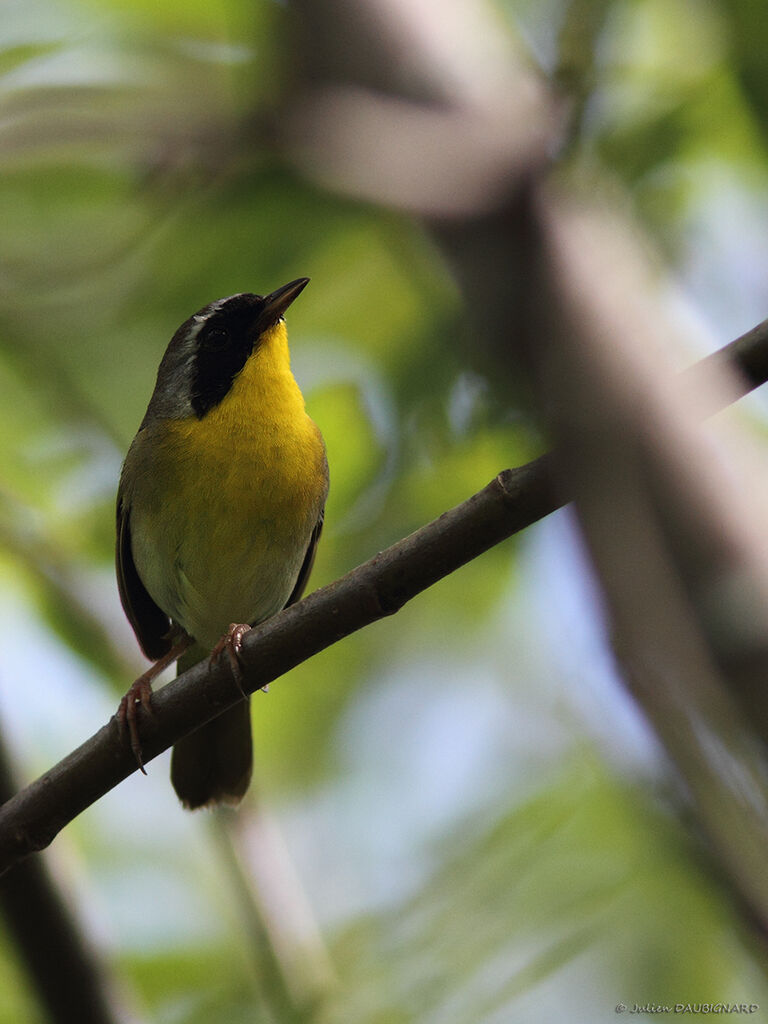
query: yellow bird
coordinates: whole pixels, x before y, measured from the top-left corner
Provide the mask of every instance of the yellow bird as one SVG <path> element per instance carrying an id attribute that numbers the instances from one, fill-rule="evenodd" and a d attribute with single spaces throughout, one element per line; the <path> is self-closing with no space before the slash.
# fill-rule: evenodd
<path id="1" fill-rule="evenodd" d="M 129 726 L 132 746 L 141 766 L 137 711 L 150 705 L 152 678 L 177 658 L 179 674 L 206 656 L 228 650 L 234 669 L 243 632 L 300 598 L 307 584 L 321 530 L 328 487 L 328 470 L 323 436 L 305 411 L 304 399 L 291 371 L 284 312 L 309 282 L 302 277 L 265 296 L 242 293 L 210 303 L 180 325 L 163 356 L 147 411 L 125 459 L 118 488 L 116 567 L 121 602 L 144 654 L 157 662 L 135 682 L 121 702 L 118 719 Z M 244 701 L 174 745 L 170 775 L 177 794 L 186 808 L 239 801 L 248 787 L 253 766 L 249 700 Z"/>

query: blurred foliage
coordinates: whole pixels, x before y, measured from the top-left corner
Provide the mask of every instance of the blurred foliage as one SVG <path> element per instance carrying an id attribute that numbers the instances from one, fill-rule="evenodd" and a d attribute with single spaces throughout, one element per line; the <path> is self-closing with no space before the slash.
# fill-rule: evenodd
<path id="1" fill-rule="evenodd" d="M 493 404 L 473 364 L 471 333 L 451 278 L 417 223 L 313 188 L 271 152 L 269 123 L 294 70 L 288 6 L 263 0 L 218 3 L 135 0 L 5 0 L 0 30 L 0 579 L 6 659 L 0 704 L 25 771 L 41 770 L 100 726 L 141 662 L 112 582 L 113 504 L 121 457 L 143 414 L 160 356 L 177 325 L 204 303 L 241 290 L 268 291 L 301 274 L 313 279 L 288 318 L 295 371 L 328 444 L 332 486 L 313 584 L 323 585 L 480 488 L 500 470 L 537 453 L 536 428 Z M 729 1000 L 768 1003 L 762 950 L 745 934 L 700 845 L 656 794 L 656 754 L 627 764 L 621 740 L 601 746 L 595 724 L 616 710 L 594 702 L 585 716 L 568 688 L 584 691 L 606 670 L 588 658 L 575 664 L 562 642 L 564 620 L 555 597 L 529 598 L 578 571 L 546 527 L 494 550 L 423 595 L 401 614 L 327 650 L 253 702 L 259 789 L 281 824 L 337 977 L 323 1004 L 297 1013 L 296 1020 L 387 1024 L 610 1019 L 616 1002 Z M 767 302 L 765 267 L 768 94 L 768 23 L 758 2 L 704 0 L 503 0 L 499 20 L 570 103 L 571 123 L 558 171 L 577 187 L 600 185 L 627 202 L 666 255 L 669 276 L 698 317 L 734 337 Z M 174 806 L 163 761 L 82 816 L 53 849 L 125 999 L 141 1019 L 163 1022 L 272 1019 L 234 896 L 200 817 L 186 817 Z M 0 958 L 0 1022 L 39 1019 L 6 937 Z"/>

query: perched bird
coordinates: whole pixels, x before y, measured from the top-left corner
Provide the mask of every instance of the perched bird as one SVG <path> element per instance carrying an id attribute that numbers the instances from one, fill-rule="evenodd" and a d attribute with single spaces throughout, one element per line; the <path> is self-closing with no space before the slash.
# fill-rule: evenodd
<path id="1" fill-rule="evenodd" d="M 121 602 L 145 655 L 157 662 L 132 685 L 121 703 L 117 718 L 129 727 L 132 745 L 142 770 L 137 711 L 150 706 L 152 678 L 177 658 L 179 674 L 208 655 L 216 658 L 225 647 L 234 665 L 244 631 L 299 599 L 307 583 L 322 525 L 329 478 L 322 434 L 305 411 L 304 399 L 291 372 L 284 312 L 309 282 L 302 277 L 265 296 L 242 293 L 210 303 L 179 326 L 162 359 L 148 409 L 123 464 L 117 498 L 116 569 Z M 194 808 L 220 802 L 237 803 L 248 787 L 253 764 L 249 699 L 243 701 L 174 745 L 170 778 L 183 805 Z"/>

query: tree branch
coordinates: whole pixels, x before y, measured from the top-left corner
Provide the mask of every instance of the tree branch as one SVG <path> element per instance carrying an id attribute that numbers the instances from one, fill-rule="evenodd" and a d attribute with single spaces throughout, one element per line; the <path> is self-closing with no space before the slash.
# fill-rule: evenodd
<path id="1" fill-rule="evenodd" d="M 504 470 L 483 490 L 337 580 L 250 631 L 245 637 L 242 653 L 244 690 L 252 693 L 340 639 L 400 609 L 411 598 L 492 547 L 559 508 L 566 500 L 555 492 L 551 455 L 545 455 L 520 468 Z M 67 823 L 137 769 L 135 760 L 114 719 L 50 770 L 0 807 L 0 874 L 26 856 L 47 846 Z M 146 762 L 243 698 L 223 658 L 215 667 L 204 661 L 162 688 L 153 698 L 153 715 L 142 720 L 142 735 Z M 743 374 L 743 394 L 768 380 L 768 320 L 687 372 L 700 372 L 709 360 L 725 359 Z"/>

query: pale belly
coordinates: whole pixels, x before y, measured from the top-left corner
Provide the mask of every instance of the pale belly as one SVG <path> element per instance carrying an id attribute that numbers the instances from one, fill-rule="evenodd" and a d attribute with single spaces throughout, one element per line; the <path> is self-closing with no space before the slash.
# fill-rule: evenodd
<path id="1" fill-rule="evenodd" d="M 308 434 L 301 459 L 281 457 L 280 450 L 290 443 L 289 451 L 295 456 L 296 438 L 282 438 L 265 460 L 261 452 L 244 450 L 207 453 L 205 461 L 182 445 L 174 447 L 165 460 L 155 458 L 152 476 L 132 491 L 130 512 L 133 555 L 137 570 L 155 603 L 202 645 L 213 646 L 232 623 L 259 623 L 284 607 L 294 587 L 325 498 L 326 483 L 316 469 L 324 455 L 321 441 Z"/>

